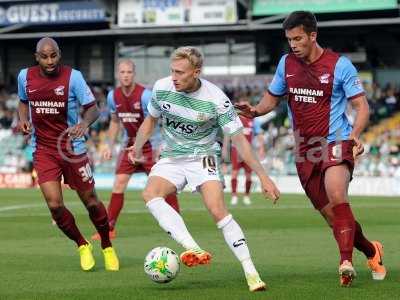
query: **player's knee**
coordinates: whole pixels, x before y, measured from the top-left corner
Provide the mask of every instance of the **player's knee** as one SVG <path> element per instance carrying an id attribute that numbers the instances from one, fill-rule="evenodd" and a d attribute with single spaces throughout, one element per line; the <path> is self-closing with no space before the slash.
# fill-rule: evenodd
<path id="1" fill-rule="evenodd" d="M 79 194 L 80 197 L 87 209 L 90 206 L 94 206 L 98 204 L 99 202 L 97 195 L 94 189 L 93 190 L 89 190 Z"/>
<path id="2" fill-rule="evenodd" d="M 85 205 L 87 210 L 88 211 L 90 215 L 94 215 L 95 214 L 98 212 L 99 208 L 98 202 L 92 201 L 93 202 L 88 203 Z"/>
<path id="3" fill-rule="evenodd" d="M 49 209 L 54 220 L 56 220 L 60 218 L 63 212 L 64 208 L 64 206 L 57 203 L 51 203 L 53 204 L 48 204 Z"/>
<path id="4" fill-rule="evenodd" d="M 116 193 L 123 193 L 127 184 L 128 183 L 123 180 L 116 180 L 116 181 L 113 188 L 113 192 Z"/>
<path id="5" fill-rule="evenodd" d="M 116 183 L 113 188 L 113 193 L 123 193 L 125 189 L 124 186 L 125 188 L 125 186 L 119 183 Z"/>
<path id="6" fill-rule="evenodd" d="M 142 194 L 142 196 L 145 202 L 148 202 L 154 198 L 158 196 L 157 195 L 153 189 L 150 189 L 146 187 L 143 191 Z"/>
<path id="7" fill-rule="evenodd" d="M 335 190 L 327 191 L 328 198 L 332 204 L 336 204 L 341 203 L 346 201 L 346 197 L 344 192 L 340 190 L 334 189 Z"/>
<path id="8" fill-rule="evenodd" d="M 229 212 L 225 209 L 220 207 L 216 207 L 214 208 L 210 208 L 210 212 L 212 216 L 216 223 L 217 223 L 221 220 L 225 218 L 225 217 L 229 215 Z"/>

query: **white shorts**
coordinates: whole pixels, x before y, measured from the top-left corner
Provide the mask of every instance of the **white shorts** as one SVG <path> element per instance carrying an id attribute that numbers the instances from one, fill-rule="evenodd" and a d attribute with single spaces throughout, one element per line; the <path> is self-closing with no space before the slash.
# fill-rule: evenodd
<path id="1" fill-rule="evenodd" d="M 188 157 L 166 158 L 160 159 L 151 169 L 149 176 L 159 176 L 169 181 L 175 185 L 178 192 L 182 191 L 187 184 L 188 184 L 192 192 L 196 192 L 203 183 L 216 180 L 221 182 L 224 185 L 223 175 L 220 168 L 220 162 L 216 156 L 204 156 L 202 157 Z"/>

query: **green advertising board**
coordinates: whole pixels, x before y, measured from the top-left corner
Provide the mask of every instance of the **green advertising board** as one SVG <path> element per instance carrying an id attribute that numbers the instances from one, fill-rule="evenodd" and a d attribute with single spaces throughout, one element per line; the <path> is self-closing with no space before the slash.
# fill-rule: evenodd
<path id="1" fill-rule="evenodd" d="M 296 10 L 308 10 L 317 13 L 342 12 L 351 11 L 379 10 L 386 9 L 395 9 L 398 7 L 397 0 L 253 0 L 252 12 L 253 16 L 260 16 L 282 14 L 286 14 Z"/>

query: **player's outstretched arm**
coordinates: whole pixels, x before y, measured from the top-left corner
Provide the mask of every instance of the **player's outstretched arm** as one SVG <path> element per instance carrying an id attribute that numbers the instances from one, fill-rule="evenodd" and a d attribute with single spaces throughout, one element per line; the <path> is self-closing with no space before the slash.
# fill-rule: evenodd
<path id="1" fill-rule="evenodd" d="M 153 116 L 149 115 L 144 119 L 144 120 L 139 129 L 137 133 L 134 145 L 125 149 L 129 151 L 128 158 L 134 163 L 140 163 L 144 161 L 142 151 L 142 149 L 145 144 L 150 138 L 151 137 L 155 127 L 157 123 L 158 118 L 154 118 Z"/>
<path id="2" fill-rule="evenodd" d="M 31 133 L 31 125 L 29 119 L 29 106 L 21 101 L 19 103 L 18 109 L 19 121 L 19 125 L 18 123 L 19 128 L 24 134 L 28 134 Z"/>
<path id="3" fill-rule="evenodd" d="M 250 166 L 253 171 L 257 174 L 261 182 L 263 193 L 275 203 L 279 198 L 280 192 L 271 179 L 267 175 L 264 169 L 256 157 L 249 143 L 243 134 L 243 133 L 232 135 L 231 139 L 240 155 L 243 159 L 246 164 Z"/>
<path id="4" fill-rule="evenodd" d="M 255 106 L 250 105 L 248 102 L 240 102 L 234 105 L 239 114 L 249 118 L 254 118 L 258 116 L 264 115 L 274 110 L 278 104 L 279 102 L 279 98 L 275 96 L 274 96 L 268 92 L 266 92 L 260 102 Z"/>
<path id="5" fill-rule="evenodd" d="M 355 145 L 353 149 L 353 153 L 354 157 L 355 157 L 363 153 L 364 149 L 363 145 L 360 141 L 359 138 L 361 134 L 366 127 L 368 123 L 369 119 L 369 106 L 367 100 L 365 96 L 361 96 L 351 100 L 352 107 L 356 110 L 356 117 L 353 125 L 353 129 L 350 135 L 350 139 L 354 139 Z"/>
<path id="6" fill-rule="evenodd" d="M 107 134 L 108 138 L 107 145 L 103 152 L 102 153 L 103 158 L 107 160 L 110 160 L 112 156 L 112 151 L 115 145 L 115 142 L 119 132 L 120 128 L 120 122 L 116 114 L 115 113 L 111 113 L 111 117 L 110 124 Z"/>

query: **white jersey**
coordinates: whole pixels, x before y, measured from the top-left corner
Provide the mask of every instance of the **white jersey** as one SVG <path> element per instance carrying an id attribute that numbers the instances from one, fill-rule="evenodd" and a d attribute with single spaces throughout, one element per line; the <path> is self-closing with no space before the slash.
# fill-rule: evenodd
<path id="1" fill-rule="evenodd" d="M 157 81 L 153 88 L 152 98 L 148 105 L 148 110 L 151 116 L 162 119 L 164 146 L 161 157 L 199 156 L 210 155 L 220 155 L 221 148 L 217 141 L 219 132 L 223 131 L 224 134 L 233 135 L 242 131 L 243 127 L 241 122 L 229 98 L 215 85 L 206 80 L 201 79 L 201 86 L 197 91 L 190 93 L 180 92 L 176 91 L 170 76 Z"/>

